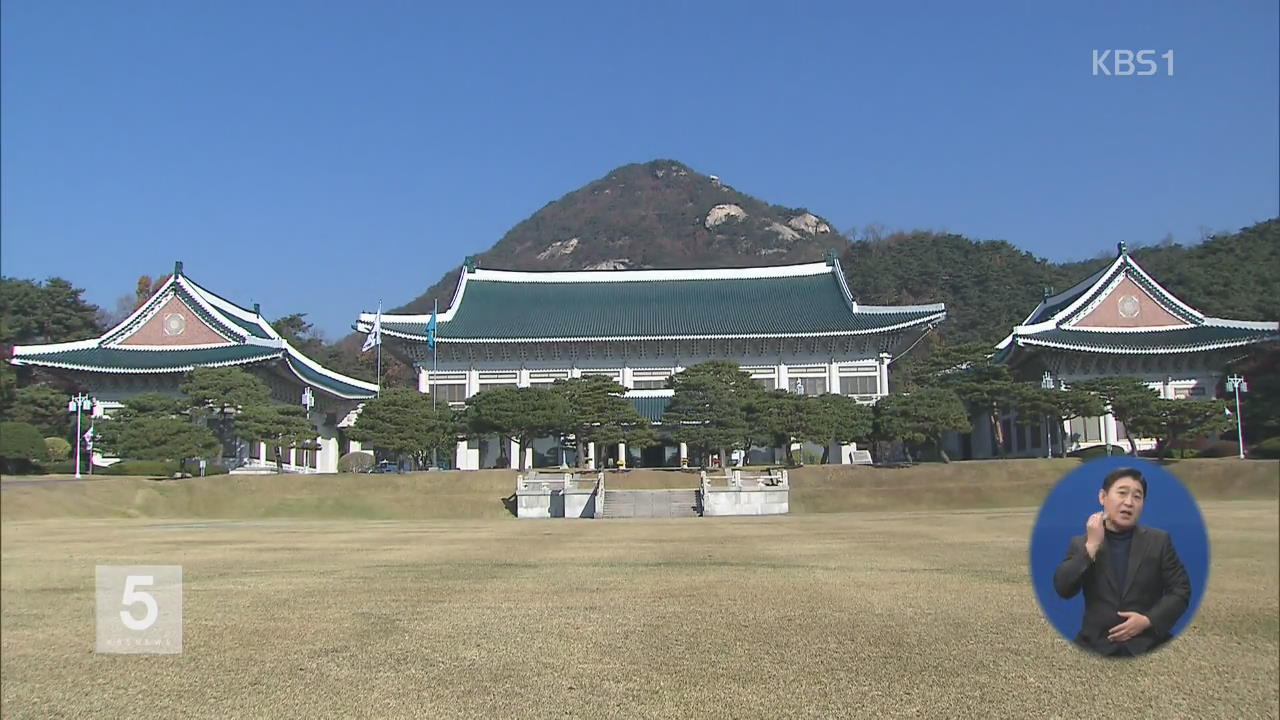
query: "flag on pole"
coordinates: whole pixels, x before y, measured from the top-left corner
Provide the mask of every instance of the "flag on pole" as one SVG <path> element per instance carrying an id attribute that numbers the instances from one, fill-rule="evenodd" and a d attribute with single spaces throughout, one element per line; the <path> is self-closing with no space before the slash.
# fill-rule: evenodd
<path id="1" fill-rule="evenodd" d="M 433 306 L 433 312 L 428 323 L 426 328 L 427 340 L 427 347 L 434 350 L 436 343 L 437 315 L 435 308 Z"/>
<path id="2" fill-rule="evenodd" d="M 94 427 L 92 422 L 90 428 L 84 433 L 83 437 L 84 445 L 87 450 L 92 451 L 94 434 Z"/>
<path id="3" fill-rule="evenodd" d="M 381 344 L 381 324 L 382 306 L 380 302 L 371 330 L 362 347 L 361 352 L 365 352 L 376 346 Z"/>
<path id="4" fill-rule="evenodd" d="M 1224 411 L 1224 415 L 1228 417 L 1232 416 L 1233 413 L 1231 412 L 1229 408 L 1225 407 L 1223 409 Z"/>

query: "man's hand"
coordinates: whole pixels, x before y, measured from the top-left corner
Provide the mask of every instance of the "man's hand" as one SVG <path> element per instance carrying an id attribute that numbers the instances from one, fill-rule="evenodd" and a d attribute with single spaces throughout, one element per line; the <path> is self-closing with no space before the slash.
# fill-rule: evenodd
<path id="1" fill-rule="evenodd" d="M 1124 611 L 1116 614 L 1126 618 L 1124 622 L 1110 629 L 1108 639 L 1112 642 L 1125 642 L 1140 634 L 1151 626 L 1151 622 L 1146 616 L 1136 612 Z"/>
<path id="2" fill-rule="evenodd" d="M 1098 512 L 1091 515 L 1086 522 L 1085 531 L 1085 549 L 1091 559 L 1094 559 L 1105 537 L 1105 512 Z"/>

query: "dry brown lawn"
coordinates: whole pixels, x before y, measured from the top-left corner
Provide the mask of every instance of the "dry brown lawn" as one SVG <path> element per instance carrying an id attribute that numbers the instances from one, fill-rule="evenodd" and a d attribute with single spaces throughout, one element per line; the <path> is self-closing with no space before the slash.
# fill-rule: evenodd
<path id="1" fill-rule="evenodd" d="M 419 520 L 333 520 L 11 519 L 3 527 L 1 707 L 3 717 L 512 717 L 778 718 L 797 717 L 1079 718 L 1083 717 L 1264 718 L 1277 716 L 1280 569 L 1277 559 L 1279 504 L 1273 499 L 1203 503 L 1212 542 L 1211 584 L 1198 614 L 1182 637 L 1156 655 L 1126 663 L 1105 662 L 1072 649 L 1042 617 L 1027 579 L 1027 547 L 1034 508 L 932 512 L 848 512 L 768 518 L 613 521 Z M 94 654 L 94 564 L 182 564 L 185 582 L 184 653 L 179 656 L 111 656 Z"/>

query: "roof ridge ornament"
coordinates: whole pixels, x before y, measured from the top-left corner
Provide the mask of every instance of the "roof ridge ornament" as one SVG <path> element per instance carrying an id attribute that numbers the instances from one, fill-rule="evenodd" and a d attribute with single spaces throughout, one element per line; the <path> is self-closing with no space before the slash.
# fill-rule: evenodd
<path id="1" fill-rule="evenodd" d="M 837 257 L 834 249 L 828 248 L 825 253 L 825 261 L 826 265 L 831 266 L 835 266 Z"/>
<path id="2" fill-rule="evenodd" d="M 1127 256 L 1128 254 L 1127 244 L 1123 241 L 1119 241 L 1117 245 L 1118 254 L 1121 256 Z"/>
<path id="3" fill-rule="evenodd" d="M 465 257 L 463 265 L 465 273 L 471 273 L 475 272 L 477 265 L 476 256 L 472 255 L 469 255 Z"/>
<path id="4" fill-rule="evenodd" d="M 174 267 L 174 271 L 173 275 L 176 277 L 181 277 L 183 273 L 183 262 L 179 260 L 175 262 Z"/>

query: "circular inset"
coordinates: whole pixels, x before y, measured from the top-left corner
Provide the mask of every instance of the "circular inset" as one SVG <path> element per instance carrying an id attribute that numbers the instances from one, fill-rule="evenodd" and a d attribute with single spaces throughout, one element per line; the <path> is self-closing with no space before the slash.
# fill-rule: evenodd
<path id="1" fill-rule="evenodd" d="M 1125 657 L 1142 654 L 1160 646 L 1179 633 L 1192 618 L 1207 588 L 1209 560 L 1208 538 L 1203 519 L 1193 497 L 1177 478 L 1156 463 L 1129 456 L 1113 456 L 1086 463 L 1062 478 L 1044 500 L 1032 532 L 1029 562 L 1033 587 L 1046 618 L 1066 639 L 1101 655 Z"/>
<path id="2" fill-rule="evenodd" d="M 186 320 L 183 314 L 177 313 L 170 313 L 165 316 L 164 321 L 163 328 L 166 335 L 173 336 L 181 335 L 185 331 L 186 325 Z"/>
<path id="3" fill-rule="evenodd" d="M 1138 298 L 1133 295 L 1125 295 L 1120 298 L 1118 304 L 1120 315 L 1125 318 L 1134 318 L 1138 316 L 1140 311 L 1140 306 Z"/>

